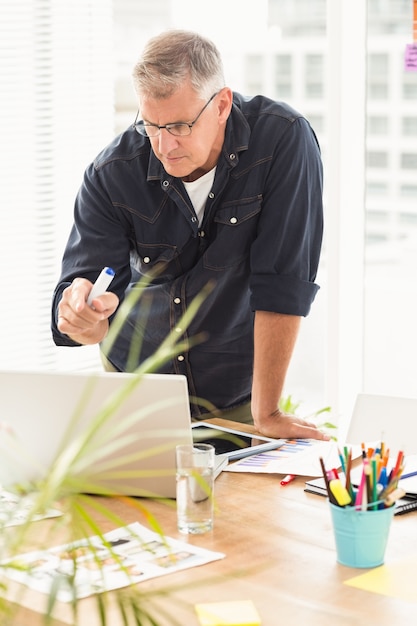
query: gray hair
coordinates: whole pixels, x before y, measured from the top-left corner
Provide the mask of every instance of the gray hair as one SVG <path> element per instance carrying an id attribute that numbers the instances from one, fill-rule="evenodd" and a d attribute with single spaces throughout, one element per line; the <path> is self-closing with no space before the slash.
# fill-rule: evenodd
<path id="1" fill-rule="evenodd" d="M 135 90 L 138 96 L 146 95 L 158 99 L 168 98 L 188 80 L 194 89 L 203 99 L 207 99 L 225 86 L 223 67 L 221 56 L 215 45 L 208 39 L 196 33 L 183 30 L 170 30 L 151 39 L 144 48 L 142 55 L 136 64 L 133 71 L 133 82 Z"/>

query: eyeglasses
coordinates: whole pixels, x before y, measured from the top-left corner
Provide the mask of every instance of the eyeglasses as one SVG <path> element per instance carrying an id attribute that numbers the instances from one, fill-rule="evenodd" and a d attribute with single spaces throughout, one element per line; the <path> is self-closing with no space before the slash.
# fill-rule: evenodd
<path id="1" fill-rule="evenodd" d="M 137 121 L 139 110 L 138 112 L 135 121 L 133 125 L 136 131 L 141 135 L 149 137 L 156 137 L 160 135 L 160 129 L 166 129 L 171 134 L 175 136 L 186 136 L 190 135 L 193 127 L 208 106 L 217 94 L 217 92 L 211 96 L 211 97 L 197 116 L 191 123 L 181 122 L 171 123 L 164 125 L 149 124 L 144 122 L 143 120 Z"/>

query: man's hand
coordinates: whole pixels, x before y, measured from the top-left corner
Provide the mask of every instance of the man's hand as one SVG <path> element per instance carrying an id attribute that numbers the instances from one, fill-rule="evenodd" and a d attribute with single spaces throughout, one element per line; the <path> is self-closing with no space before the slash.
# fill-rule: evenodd
<path id="1" fill-rule="evenodd" d="M 109 324 L 108 319 L 116 310 L 119 303 L 117 295 L 109 291 L 98 297 L 93 299 L 91 307 L 87 303 L 87 298 L 93 286 L 91 282 L 83 278 L 77 278 L 63 291 L 62 298 L 58 306 L 58 316 L 57 325 L 60 332 L 65 334 L 78 343 L 88 345 L 99 343 L 104 339 L 108 332 Z"/>
<path id="2" fill-rule="evenodd" d="M 255 426 L 260 434 L 274 438 L 312 438 L 322 440 L 330 440 L 329 436 L 321 432 L 313 423 L 283 412 L 277 407 L 281 396 L 287 371 L 300 325 L 300 317 L 263 311 L 256 311 L 255 318 L 255 333 L 254 346 L 255 350 L 251 408 Z"/>
<path id="3" fill-rule="evenodd" d="M 279 408 L 266 418 L 265 418 L 254 423 L 259 433 L 267 437 L 287 439 L 288 438 L 308 438 L 329 441 L 331 437 L 319 430 L 315 424 L 293 415 L 284 413 Z"/>

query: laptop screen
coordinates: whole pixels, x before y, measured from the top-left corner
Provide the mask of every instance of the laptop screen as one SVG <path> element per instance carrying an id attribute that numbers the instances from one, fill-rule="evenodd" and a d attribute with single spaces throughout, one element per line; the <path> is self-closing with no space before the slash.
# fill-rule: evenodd
<path id="1" fill-rule="evenodd" d="M 153 495 L 175 497 L 175 445 L 192 441 L 188 388 L 186 378 L 180 375 L 148 374 L 139 379 L 132 374 L 110 373 L 7 372 L 1 371 L 0 376 L 1 399 L 0 408 L 0 423 L 4 424 L 0 431 L 0 483 L 4 488 L 17 483 L 26 483 L 43 477 L 60 451 L 71 443 L 78 447 L 86 431 L 106 413 L 107 417 L 87 443 L 79 460 L 70 457 L 74 472 L 90 480 L 90 493 L 102 493 L 107 490 L 126 495 Z"/>
<path id="2" fill-rule="evenodd" d="M 352 445 L 383 440 L 393 453 L 401 449 L 408 454 L 417 454 L 417 398 L 411 398 L 366 394 L 358 394 L 344 441 Z"/>

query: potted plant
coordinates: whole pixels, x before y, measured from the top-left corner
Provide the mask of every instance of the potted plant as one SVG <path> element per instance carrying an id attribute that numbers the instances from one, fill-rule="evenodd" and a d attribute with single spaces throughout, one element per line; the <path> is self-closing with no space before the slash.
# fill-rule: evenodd
<path id="1" fill-rule="evenodd" d="M 82 471 L 83 461 L 91 454 L 96 434 L 100 431 L 100 439 L 108 451 L 123 447 L 123 424 L 118 424 L 117 434 L 108 426 L 112 411 L 123 403 L 136 385 L 140 385 L 144 374 L 156 371 L 168 360 L 198 342 L 201 338 L 195 337 L 186 342 L 179 340 L 177 333 L 173 332 L 161 344 L 150 359 L 137 368 L 130 380 L 119 393 L 103 406 L 88 426 L 83 428 L 71 445 L 63 444 L 61 450 L 42 479 L 31 485 L 3 485 L 17 497 L 17 503 L 25 502 L 25 520 L 17 526 L 9 527 L 10 519 L 5 511 L 0 518 L 0 561 L 4 564 L 0 571 L 0 621 L 3 626 L 12 625 L 15 607 L 11 603 L 8 594 L 10 590 L 10 575 L 12 571 L 29 573 L 34 563 L 22 561 L 21 556 L 33 535 L 34 522 L 59 507 L 60 515 L 51 519 L 47 537 L 38 541 L 39 549 L 54 545 L 56 536 L 62 537 L 64 527 L 67 532 L 68 544 L 84 545 L 90 552 L 96 567 L 100 570 L 101 564 L 98 543 L 103 546 L 119 568 L 124 571 L 128 583 L 130 574 L 119 555 L 96 520 L 98 512 L 117 526 L 123 527 L 125 523 L 104 502 L 88 495 L 90 484 L 84 480 Z M 54 575 L 46 600 L 44 615 L 45 625 L 51 622 L 60 592 L 64 587 L 71 596 L 73 623 L 77 625 L 77 610 L 79 601 L 76 578 L 77 570 L 77 549 L 68 555 L 66 569 L 58 568 Z M 122 623 L 126 624 L 158 626 L 158 619 L 149 602 L 150 598 L 133 592 L 130 587 L 114 592 Z M 133 290 L 121 306 L 102 347 L 104 351 L 109 350 L 128 312 L 152 277 L 141 280 L 138 290 Z M 146 516 L 149 525 L 164 542 L 164 534 L 157 521 L 141 500 L 125 496 L 124 501 Z M 187 328 L 210 289 L 209 285 L 193 301 L 181 319 L 181 328 Z M 103 626 L 107 624 L 106 596 L 97 592 L 96 597 L 98 615 Z M 25 593 L 25 589 L 19 586 L 19 593 Z M 166 501 L 167 506 L 175 506 L 171 501 Z M 171 616 L 171 624 L 176 624 L 175 618 Z"/>
<path id="2" fill-rule="evenodd" d="M 317 419 L 325 413 L 327 414 L 331 412 L 331 406 L 326 406 L 307 415 L 303 415 L 303 419 L 310 420 L 314 421 L 319 429 L 322 429 L 331 431 L 337 429 L 336 425 L 326 420 L 322 422 Z M 289 395 L 280 399 L 279 407 L 284 413 L 288 413 L 292 414 L 297 415 L 300 407 L 301 403 L 293 400 L 292 395 Z M 338 438 L 334 435 L 330 436 L 334 441 Z"/>

